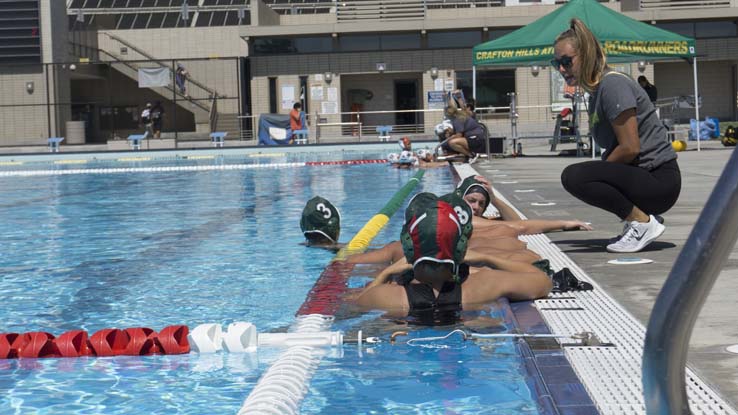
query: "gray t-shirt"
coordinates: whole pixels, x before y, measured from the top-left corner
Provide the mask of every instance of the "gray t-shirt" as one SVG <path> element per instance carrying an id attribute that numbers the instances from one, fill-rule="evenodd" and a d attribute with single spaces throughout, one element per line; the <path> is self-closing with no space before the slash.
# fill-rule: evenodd
<path id="1" fill-rule="evenodd" d="M 604 75 L 596 91 L 591 94 L 589 102 L 590 130 L 599 146 L 607 150 L 601 157 L 605 160 L 618 144 L 611 122 L 624 111 L 635 107 L 640 141 L 640 152 L 637 158 L 631 163 L 650 171 L 666 162 L 678 158 L 667 138 L 667 131 L 658 117 L 655 108 L 643 88 L 626 74 L 610 71 Z"/>

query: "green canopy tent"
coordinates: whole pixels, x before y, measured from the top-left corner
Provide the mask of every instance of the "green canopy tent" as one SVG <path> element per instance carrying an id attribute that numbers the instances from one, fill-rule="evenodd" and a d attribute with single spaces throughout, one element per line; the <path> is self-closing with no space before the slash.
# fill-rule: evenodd
<path id="1" fill-rule="evenodd" d="M 629 62 L 683 58 L 692 58 L 693 64 L 695 97 L 698 97 L 697 68 L 694 39 L 661 29 L 633 19 L 602 5 L 595 0 L 570 0 L 567 4 L 523 27 L 497 39 L 477 45 L 473 49 L 473 94 L 476 98 L 476 66 L 505 66 L 548 65 L 553 56 L 553 42 L 557 35 L 568 28 L 570 20 L 576 16 L 590 28 L 602 45 L 607 56 L 608 62 Z M 695 99 L 695 117 L 699 120 L 699 108 Z"/>

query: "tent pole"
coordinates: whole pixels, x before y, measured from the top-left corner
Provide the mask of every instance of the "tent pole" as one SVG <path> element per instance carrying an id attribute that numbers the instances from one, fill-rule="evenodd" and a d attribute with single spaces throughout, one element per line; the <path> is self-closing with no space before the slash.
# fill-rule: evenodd
<path id="1" fill-rule="evenodd" d="M 698 81 L 697 74 L 697 58 L 696 55 L 693 59 L 693 72 L 694 92 L 695 106 L 696 128 L 695 135 L 697 139 L 697 150 L 701 151 L 700 139 L 699 132 L 700 128 L 699 127 L 700 118 L 699 109 Z"/>
<path id="2" fill-rule="evenodd" d="M 476 84 L 476 67 L 477 66 L 473 65 L 472 70 L 472 96 L 476 102 L 476 94 L 477 96 L 476 89 L 477 91 Z"/>

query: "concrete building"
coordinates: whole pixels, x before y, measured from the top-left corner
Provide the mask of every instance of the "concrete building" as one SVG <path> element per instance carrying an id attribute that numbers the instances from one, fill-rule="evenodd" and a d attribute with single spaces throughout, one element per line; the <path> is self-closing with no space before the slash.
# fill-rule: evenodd
<path id="1" fill-rule="evenodd" d="M 311 138 L 317 137 L 316 124 L 322 125 L 320 136 L 376 136 L 375 126 L 390 125 L 399 133 L 429 135 L 442 114 L 438 91 L 460 88 L 471 96 L 472 47 L 526 25 L 558 7 L 553 1 L 483 0 L 361 0 L 304 2 L 275 0 L 89 0 L 49 1 L 26 0 L 0 3 L 7 17 L 0 31 L 0 82 L 5 93 L 0 98 L 0 146 L 45 145 L 47 136 L 67 136 L 67 143 L 110 143 L 142 129 L 138 116 L 146 102 L 161 101 L 167 110 L 162 137 L 167 140 L 203 139 L 212 128 L 229 131 L 229 137 L 253 139 L 253 116 L 263 113 L 286 113 L 298 99 L 309 114 Z M 738 0 L 684 1 L 630 0 L 603 4 L 636 19 L 697 38 L 700 94 L 703 98 L 702 115 L 728 120 L 738 119 L 738 59 Z M 562 98 L 558 76 L 548 67 L 479 68 L 477 87 L 477 107 L 488 108 L 481 116 L 495 134 L 509 135 L 509 92 L 517 93 L 521 135 L 551 135 L 555 113 L 571 103 Z M 659 98 L 693 95 L 691 64 L 683 61 L 635 63 L 618 67 L 635 77 L 644 74 L 659 88 Z M 165 85 L 139 88 L 138 75 L 142 69 L 161 69 L 172 79 Z M 176 65 L 183 64 L 189 73 L 186 94 L 177 88 L 173 78 Z M 684 121 L 692 115 L 689 109 L 665 107 L 669 115 Z"/>

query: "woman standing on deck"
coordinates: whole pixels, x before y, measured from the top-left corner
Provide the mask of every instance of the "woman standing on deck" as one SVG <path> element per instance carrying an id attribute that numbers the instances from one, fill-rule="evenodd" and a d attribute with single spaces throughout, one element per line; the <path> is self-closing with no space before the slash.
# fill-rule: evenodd
<path id="1" fill-rule="evenodd" d="M 611 212 L 625 222 L 623 232 L 616 241 L 606 246 L 609 252 L 638 252 L 661 235 L 665 228 L 654 216 L 666 212 L 676 203 L 681 190 L 681 177 L 676 155 L 667 138 L 667 132 L 656 114 L 656 110 L 645 91 L 629 76 L 613 71 L 607 66 L 605 54 L 596 38 L 583 22 L 575 18 L 570 21 L 570 28 L 560 34 L 554 42 L 554 58 L 551 62 L 569 86 L 580 86 L 590 94 L 589 105 L 590 130 L 597 144 L 605 150 L 601 161 L 591 161 L 569 165 L 562 173 L 561 180 L 565 189 L 584 202 Z"/>

